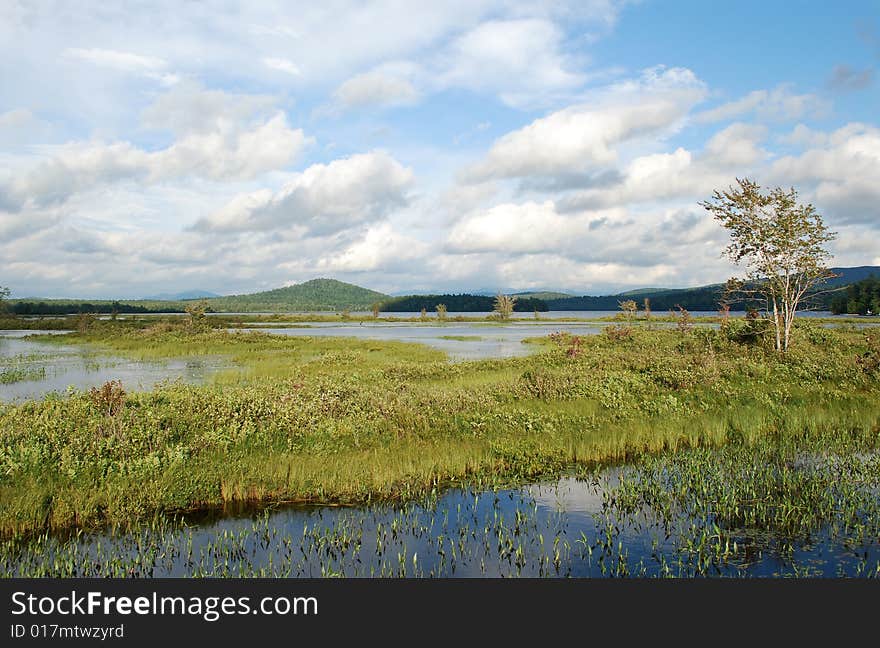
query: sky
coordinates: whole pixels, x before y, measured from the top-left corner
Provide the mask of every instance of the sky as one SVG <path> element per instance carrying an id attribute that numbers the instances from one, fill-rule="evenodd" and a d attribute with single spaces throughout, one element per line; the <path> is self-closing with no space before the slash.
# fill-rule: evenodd
<path id="1" fill-rule="evenodd" d="M 605 294 L 640 287 L 685 287 L 723 281 L 739 271 L 721 256 L 728 235 L 699 203 L 745 176 L 766 187 L 795 187 L 835 232 L 833 266 L 880 265 L 880 5 L 875 0 L 834 3 L 811 1 L 576 0 L 505 2 L 492 0 L 324 2 L 55 2 L 0 0 L 0 282 L 17 296 L 123 298 L 198 289 L 224 294 L 247 293 L 327 276 L 389 293 L 550 289 L 580 294 Z"/>

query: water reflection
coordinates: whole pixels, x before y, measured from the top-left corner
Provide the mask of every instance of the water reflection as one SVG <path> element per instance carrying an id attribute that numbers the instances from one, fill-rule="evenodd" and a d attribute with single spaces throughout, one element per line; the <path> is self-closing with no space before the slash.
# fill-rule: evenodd
<path id="1" fill-rule="evenodd" d="M 137 391 L 150 390 L 160 382 L 178 379 L 188 383 L 201 383 L 211 371 L 223 365 L 217 358 L 172 359 L 164 362 L 149 362 L 126 359 L 98 353 L 86 347 L 78 345 L 41 344 L 34 331 L 0 331 L 0 371 L 17 371 L 16 380 L 0 384 L 0 401 L 21 401 L 40 398 L 50 393 L 64 394 L 71 388 L 82 390 L 101 385 L 110 380 L 120 380 L 127 390 Z M 40 331 L 39 335 L 64 333 Z"/>

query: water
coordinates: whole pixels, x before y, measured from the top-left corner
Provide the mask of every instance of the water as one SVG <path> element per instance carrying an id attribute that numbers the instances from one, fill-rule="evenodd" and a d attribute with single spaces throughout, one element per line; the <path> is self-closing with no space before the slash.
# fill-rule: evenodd
<path id="1" fill-rule="evenodd" d="M 593 320 L 620 315 L 621 310 L 594 310 L 590 311 L 551 311 L 539 312 L 539 319 L 574 319 Z M 299 317 L 316 316 L 329 316 L 338 315 L 340 311 L 291 311 L 285 312 L 263 311 L 261 312 L 210 312 L 205 314 L 210 317 L 259 316 L 295 316 Z M 135 319 L 176 317 L 188 317 L 187 313 L 140 313 L 131 315 L 119 315 L 118 319 Z M 856 318 L 864 316 L 852 315 L 835 315 L 828 311 L 799 311 L 798 315 L 804 317 L 839 318 Z M 420 318 L 421 312 L 382 312 L 379 317 L 405 319 Z M 447 317 L 486 318 L 494 312 L 466 312 L 448 311 Z M 719 311 L 689 311 L 693 317 L 719 317 Z M 512 319 L 534 320 L 534 313 L 514 311 Z M 350 311 L 349 316 L 358 318 L 372 317 L 372 311 Z M 50 316 L 22 316 L 26 319 L 62 319 L 66 316 Z M 731 317 L 744 317 L 744 311 L 731 311 Z M 656 310 L 654 316 L 667 316 L 669 311 Z M 436 312 L 428 311 L 427 318 L 436 319 Z M 110 320 L 110 315 L 102 315 L 99 319 Z"/>
<path id="2" fill-rule="evenodd" d="M 181 380 L 188 383 L 202 383 L 210 372 L 223 366 L 218 358 L 173 359 L 163 362 L 148 362 L 126 359 L 98 353 L 82 345 L 50 345 L 39 342 L 37 338 L 28 336 L 66 333 L 62 331 L 43 332 L 28 331 L 0 331 L 0 371 L 13 368 L 23 370 L 27 379 L 0 385 L 0 402 L 20 401 L 39 398 L 51 393 L 65 394 L 69 388 L 82 390 L 101 385 L 110 380 L 120 380 L 127 391 L 150 390 L 162 381 Z"/>
<path id="3" fill-rule="evenodd" d="M 258 330 L 266 333 L 289 336 L 346 337 L 390 341 L 397 341 L 421 343 L 445 352 L 454 360 L 462 360 L 522 356 L 535 352 L 538 347 L 522 343 L 527 338 L 543 337 L 558 331 L 566 331 L 576 335 L 595 335 L 602 331 L 603 325 L 598 323 L 518 324 L 514 322 L 505 325 L 476 323 L 463 323 L 433 324 L 374 322 L 351 323 L 319 322 L 310 324 L 306 327 L 290 327 L 276 328 L 260 326 Z M 249 332 L 255 329 L 234 329 Z"/>
<path id="4" fill-rule="evenodd" d="M 738 543 L 738 550 L 721 559 L 710 547 L 694 549 L 686 531 L 695 520 L 682 511 L 672 528 L 659 525 L 648 508 L 621 515 L 613 504 L 621 469 L 610 468 L 587 480 L 568 476 L 551 482 L 494 491 L 452 490 L 428 502 L 394 506 L 380 505 L 362 508 L 316 507 L 289 507 L 258 513 L 219 511 L 189 518 L 188 522 L 138 533 L 87 534 L 65 540 L 54 538 L 44 540 L 37 550 L 26 545 L 0 547 L 0 574 L 17 575 L 68 575 L 177 576 L 370 577 L 383 576 L 452 577 L 769 576 L 880 575 L 880 542 L 876 538 L 854 545 L 830 533 L 830 526 L 793 541 L 734 528 L 728 536 Z M 56 572 L 73 566 L 73 574 Z"/>

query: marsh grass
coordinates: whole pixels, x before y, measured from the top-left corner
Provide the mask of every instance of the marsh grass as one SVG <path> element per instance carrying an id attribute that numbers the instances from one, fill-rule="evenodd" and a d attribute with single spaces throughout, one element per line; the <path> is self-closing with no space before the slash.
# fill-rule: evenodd
<path id="1" fill-rule="evenodd" d="M 740 345 L 716 331 L 635 331 L 624 340 L 595 336 L 583 338 L 574 357 L 564 344 L 542 341 L 539 353 L 530 357 L 449 364 L 444 354 L 420 345 L 362 340 L 186 330 L 165 324 L 145 328 L 99 322 L 94 329 L 47 343 L 81 343 L 139 360 L 203 356 L 225 357 L 234 365 L 205 386 L 166 384 L 149 393 L 128 392 L 112 421 L 83 393 L 0 407 L 0 531 L 7 536 L 103 525 L 130 525 L 154 516 L 240 502 L 357 504 L 406 501 L 441 489 L 469 484 L 484 487 L 528 481 L 570 468 L 682 449 L 720 447 L 732 441 L 751 445 L 771 435 L 824 434 L 846 429 L 875 434 L 880 426 L 880 394 L 876 377 L 862 370 L 857 359 L 866 352 L 864 334 L 830 329 L 819 337 L 798 329 L 795 349 L 781 358 L 760 345 Z"/>
<path id="2" fill-rule="evenodd" d="M 554 483 L 523 489 L 492 485 L 435 490 L 403 503 L 375 503 L 361 508 L 283 507 L 258 512 L 237 506 L 202 515 L 146 520 L 131 529 L 116 529 L 97 534 L 42 535 L 12 540 L 0 545 L 0 574 L 8 576 L 96 577 L 208 576 L 281 577 L 371 576 L 376 577 L 521 576 L 543 577 L 880 576 L 880 458 L 877 434 L 854 432 L 770 434 L 751 444 L 736 438 L 717 448 L 695 447 L 642 456 L 631 464 L 616 466 L 586 466 Z M 584 498 L 572 512 L 566 503 L 570 496 Z"/>

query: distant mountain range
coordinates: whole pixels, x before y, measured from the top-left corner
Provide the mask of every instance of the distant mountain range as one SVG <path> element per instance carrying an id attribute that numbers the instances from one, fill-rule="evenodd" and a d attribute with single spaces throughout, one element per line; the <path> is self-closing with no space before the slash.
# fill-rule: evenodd
<path id="1" fill-rule="evenodd" d="M 393 297 L 380 292 L 328 278 L 319 278 L 291 286 L 256 293 L 227 296 L 217 296 L 206 291 L 194 290 L 162 296 L 148 300 L 50 300 L 34 298 L 8 300 L 12 310 L 20 314 L 58 314 L 74 312 L 182 312 L 193 299 L 204 299 L 213 312 L 251 312 L 366 311 L 379 302 L 382 310 L 391 312 L 433 310 L 438 303 L 445 303 L 450 311 L 478 312 L 491 310 L 492 296 L 477 293 L 450 295 L 413 295 Z M 653 310 L 660 311 L 681 306 L 689 310 L 717 310 L 723 287 L 720 283 L 697 287 L 680 289 L 644 288 L 603 296 L 573 296 L 565 292 L 541 291 L 515 293 L 520 303 L 519 310 L 617 310 L 621 301 L 633 299 L 641 306 L 647 297 Z M 831 269 L 839 276 L 830 282 L 830 287 L 847 286 L 871 276 L 880 277 L 880 265 Z M 828 295 L 823 303 L 830 304 L 832 295 Z"/>
<path id="2" fill-rule="evenodd" d="M 572 311 L 587 310 L 617 310 L 621 301 L 632 299 L 641 307 L 647 298 L 652 309 L 657 311 L 674 309 L 680 306 L 689 310 L 713 311 L 718 309 L 724 286 L 720 284 L 713 284 L 698 287 L 678 289 L 649 288 L 632 290 L 611 295 L 573 297 L 545 300 L 550 310 Z M 858 282 L 872 275 L 880 277 L 880 266 L 860 266 L 849 268 L 840 267 L 831 269 L 837 276 L 826 284 L 828 288 L 837 288 Z M 830 305 L 831 295 L 819 300 L 821 305 L 826 306 Z M 745 304 L 732 305 L 733 310 L 744 310 Z"/>

